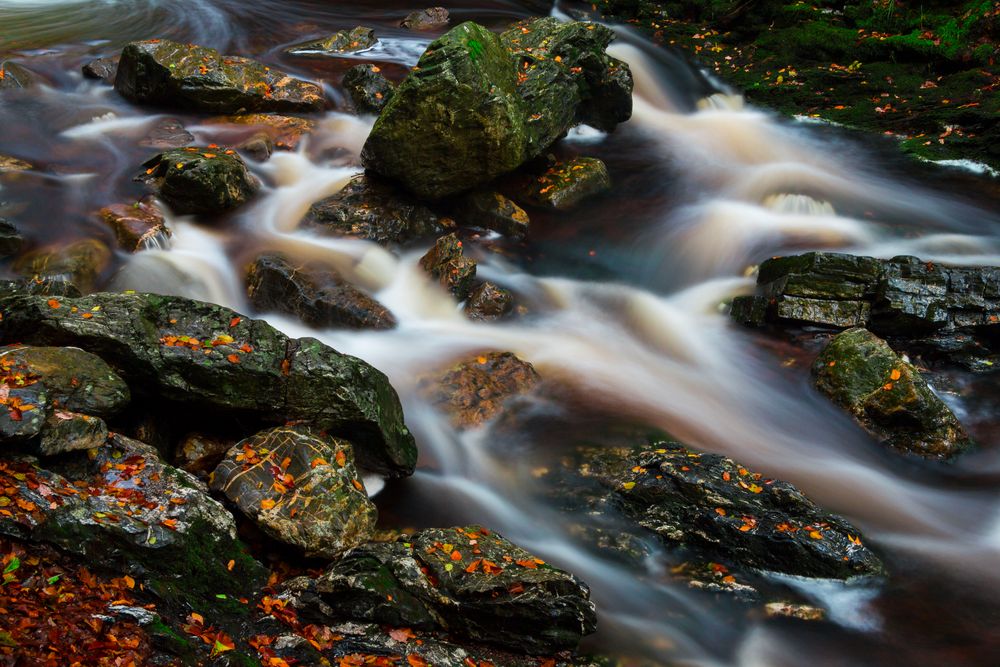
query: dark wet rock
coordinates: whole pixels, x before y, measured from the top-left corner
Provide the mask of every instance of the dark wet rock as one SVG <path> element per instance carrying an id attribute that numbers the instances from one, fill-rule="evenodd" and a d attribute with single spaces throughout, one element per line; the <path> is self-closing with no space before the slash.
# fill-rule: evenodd
<path id="1" fill-rule="evenodd" d="M 96 59 L 87 63 L 82 66 L 82 72 L 85 78 L 100 80 L 113 85 L 117 73 L 119 56 L 113 56 Z"/>
<path id="2" fill-rule="evenodd" d="M 308 556 L 333 558 L 346 550 L 364 543 L 374 532 L 378 511 L 369 499 L 355 467 L 353 449 L 350 442 L 327 436 L 316 430 L 301 426 L 286 426 L 264 431 L 242 441 L 230 450 L 211 476 L 211 489 L 222 492 L 266 533 L 278 541 L 298 547 Z"/>
<path id="3" fill-rule="evenodd" d="M 82 294 L 77 287 L 63 277 L 54 277 L 37 276 L 13 281 L 0 280 L 0 294 L 11 292 L 18 292 L 26 294 L 41 296 L 68 297 L 78 297 Z"/>
<path id="4" fill-rule="evenodd" d="M 596 448 L 584 451 L 580 473 L 599 482 L 615 507 L 642 527 L 656 534 L 663 543 L 697 555 L 701 559 L 744 569 L 810 577 L 845 579 L 863 575 L 880 575 L 883 570 L 879 558 L 862 543 L 860 532 L 846 521 L 819 508 L 789 483 L 764 477 L 723 456 L 696 452 L 674 442 L 660 442 L 638 448 Z"/>
<path id="5" fill-rule="evenodd" d="M 464 311 L 467 317 L 474 320 L 495 320 L 500 319 L 510 314 L 513 308 L 513 295 L 510 291 L 491 282 L 486 281 L 474 288 L 468 298 Z"/>
<path id="6" fill-rule="evenodd" d="M 171 118 L 165 118 L 157 121 L 152 130 L 139 142 L 140 146 L 148 147 L 161 150 L 184 147 L 193 143 L 195 138 L 183 125 L 179 120 Z"/>
<path id="7" fill-rule="evenodd" d="M 514 239 L 523 239 L 527 234 L 530 221 L 527 213 L 516 203 L 498 192 L 484 191 L 476 191 L 463 197 L 458 207 L 463 225 L 491 230 Z"/>
<path id="8" fill-rule="evenodd" d="M 50 406 L 49 394 L 39 375 L 26 365 L 10 358 L 0 357 L 0 443 L 19 442 L 33 438 L 41 432 Z"/>
<path id="9" fill-rule="evenodd" d="M 258 132 L 238 144 L 236 148 L 244 155 L 255 161 L 262 162 L 270 158 L 274 151 L 275 147 L 274 143 L 266 132 Z"/>
<path id="10" fill-rule="evenodd" d="M 723 594 L 747 603 L 755 603 L 760 600 L 761 594 L 757 588 L 731 572 L 727 567 L 719 563 L 691 562 L 685 562 L 671 568 L 671 577 L 686 584 L 690 589 L 713 594 Z"/>
<path id="11" fill-rule="evenodd" d="M 184 437 L 177 447 L 176 454 L 176 465 L 182 469 L 201 478 L 207 479 L 210 473 L 215 469 L 235 443 L 231 440 L 218 438 L 196 433 L 192 433 Z"/>
<path id="12" fill-rule="evenodd" d="M 400 181 L 416 195 L 433 200 L 473 189 L 539 155 L 576 123 L 585 122 L 609 131 L 631 113 L 631 75 L 626 65 L 603 52 L 614 33 L 597 24 L 561 23 L 553 19 L 542 19 L 504 33 L 503 39 L 473 22 L 462 23 L 432 43 L 381 113 L 363 149 L 362 160 L 367 168 Z"/>
<path id="13" fill-rule="evenodd" d="M 4 218 L 0 217 L 0 257 L 5 257 L 17 254 L 23 246 L 24 239 L 20 232 L 14 224 Z"/>
<path id="14" fill-rule="evenodd" d="M 12 156 L 0 154 L 0 173 L 15 171 L 25 171 L 33 169 L 33 165 L 29 162 Z"/>
<path id="15" fill-rule="evenodd" d="M 163 215 L 152 201 L 143 200 L 128 204 L 116 204 L 100 209 L 99 216 L 106 224 L 114 230 L 117 242 L 122 249 L 132 253 L 150 246 L 156 247 L 160 244 L 160 240 L 170 237 L 170 232 L 165 225 L 165 220 Z"/>
<path id="16" fill-rule="evenodd" d="M 447 218 L 442 218 L 418 201 L 392 185 L 368 174 L 362 174 L 351 179 L 340 192 L 312 205 L 303 220 L 303 224 L 325 232 L 370 240 L 383 245 L 392 243 L 399 244 L 442 233 L 454 227 L 454 222 Z"/>
<path id="17" fill-rule="evenodd" d="M 105 244 L 95 239 L 85 239 L 68 245 L 43 247 L 19 258 L 14 265 L 14 270 L 25 277 L 69 282 L 82 292 L 90 292 L 95 288 L 98 278 L 108 266 L 111 260 L 111 252 Z"/>
<path id="18" fill-rule="evenodd" d="M 9 61 L 0 62 L 0 91 L 5 90 L 29 88 L 35 84 L 37 79 L 35 74 L 26 68 L 15 62 Z"/>
<path id="19" fill-rule="evenodd" d="M 471 290 L 475 279 L 477 263 L 472 259 L 464 256 L 462 245 L 455 234 L 451 233 L 438 239 L 435 244 L 420 260 L 420 266 L 433 277 L 439 281 L 441 285 L 459 299 L 465 299 Z"/>
<path id="20" fill-rule="evenodd" d="M 769 618 L 777 618 L 782 617 L 789 618 L 793 618 L 806 621 L 820 621 L 825 620 L 826 616 L 825 610 L 816 606 L 786 602 L 771 602 L 766 604 L 764 608 L 765 614 Z"/>
<path id="21" fill-rule="evenodd" d="M 770 259 L 760 265 L 757 294 L 734 299 L 732 310 L 733 318 L 750 325 L 816 325 L 837 328 L 862 326 L 883 337 L 950 355 L 973 353 L 982 348 L 1000 350 L 1000 267 L 947 266 L 904 255 L 887 260 L 836 253 L 813 252 L 801 255 Z"/>
<path id="22" fill-rule="evenodd" d="M 124 97 L 132 102 L 176 107 L 212 113 L 236 113 L 248 111 L 304 112 L 320 110 L 324 104 L 322 88 L 316 84 L 296 79 L 280 71 L 243 57 L 221 55 L 214 49 L 164 40 L 148 40 L 128 44 L 122 52 L 114 87 Z"/>
<path id="23" fill-rule="evenodd" d="M 381 73 L 381 69 L 375 65 L 366 63 L 352 67 L 346 72 L 342 84 L 350 96 L 355 108 L 359 113 L 377 115 L 391 98 L 394 92 L 394 86 Z"/>
<path id="24" fill-rule="evenodd" d="M 421 380 L 420 391 L 426 398 L 451 415 L 453 423 L 458 427 L 475 427 L 493 418 L 503 410 L 504 403 L 513 397 L 530 391 L 541 378 L 530 363 L 523 361 L 510 352 L 492 352 L 477 356 L 454 366 L 438 377 Z"/>
<path id="25" fill-rule="evenodd" d="M 250 128 L 266 136 L 275 148 L 283 150 L 295 150 L 299 145 L 304 137 L 310 134 L 315 128 L 315 121 L 304 118 L 275 114 L 253 113 L 255 114 L 241 114 L 225 116 L 209 119 L 206 124 L 232 126 L 239 128 Z"/>
<path id="26" fill-rule="evenodd" d="M 17 291 L 0 291 L 0 339 L 45 345 L 81 345 L 108 361 L 130 384 L 173 404 L 194 405 L 201 411 L 214 409 L 232 414 L 248 414 L 278 423 L 299 419 L 350 437 L 364 468 L 394 476 L 411 474 L 417 457 L 412 436 L 406 428 L 398 398 L 385 375 L 359 359 L 340 353 L 312 338 L 290 339 L 262 321 L 250 319 L 223 307 L 183 298 L 150 294 L 102 293 L 80 298 L 53 299 Z"/>
<path id="27" fill-rule="evenodd" d="M 233 152 L 217 149 L 188 147 L 190 148 L 171 150 L 160 154 L 143 164 L 144 172 L 136 178 L 152 187 L 160 198 L 177 214 L 205 214 L 220 213 L 237 207 L 245 203 L 259 188 L 259 182 L 248 170 L 243 160 Z"/>
<path id="28" fill-rule="evenodd" d="M 100 418 L 82 414 L 63 411 L 58 409 L 51 412 L 44 425 L 40 435 L 38 450 L 42 456 L 50 456 L 71 451 L 92 449 L 101 446 L 106 442 L 108 435 L 108 428 L 104 421 Z"/>
<path id="29" fill-rule="evenodd" d="M 970 445 L 969 437 L 955 415 L 933 391 L 914 366 L 897 355 L 886 342 L 863 328 L 853 328 L 834 337 L 816 360 L 812 368 L 817 388 L 857 418 L 859 422 L 888 445 L 905 452 L 933 458 L 951 458 Z"/>
<path id="30" fill-rule="evenodd" d="M 54 347 L 12 346 L 0 349 L 0 363 L 7 369 L 24 377 L 40 379 L 45 385 L 50 403 L 58 409 L 104 417 L 113 415 L 121 411 L 130 401 L 130 390 L 124 381 L 98 356 L 74 347 Z M 95 313 L 78 311 L 74 317 L 95 317 Z"/>
<path id="31" fill-rule="evenodd" d="M 524 200 L 537 206 L 559 210 L 570 210 L 586 199 L 609 190 L 611 186 L 610 177 L 604 163 L 597 158 L 581 157 L 565 162 L 559 162 L 552 166 L 524 187 L 522 194 Z"/>
<path id="32" fill-rule="evenodd" d="M 0 532 L 15 538 L 52 543 L 96 566 L 130 574 L 144 584 L 145 588 L 166 601 L 183 603 L 197 609 L 244 615 L 247 609 L 237 601 L 242 597 L 250 598 L 266 577 L 266 571 L 248 555 L 237 538 L 234 519 L 222 505 L 208 496 L 201 484 L 191 476 L 159 461 L 153 448 L 121 436 L 112 436 L 104 445 L 73 461 L 84 466 L 69 477 L 24 463 L 7 462 L 0 472 L 4 486 L 14 487 L 21 499 L 31 504 L 31 509 L 11 505 L 18 510 L 0 516 Z"/>
<path id="33" fill-rule="evenodd" d="M 303 606 L 311 598 L 319 602 L 310 610 L 337 619 L 352 619 L 424 630 L 446 630 L 449 634 L 499 646 L 519 652 L 545 655 L 575 648 L 582 637 L 595 631 L 596 617 L 587 586 L 568 573 L 554 567 L 485 528 L 474 526 L 424 530 L 400 542 L 366 544 L 350 551 L 314 580 L 299 579 L 291 581 L 289 587 L 302 593 L 296 603 Z"/>
<path id="34" fill-rule="evenodd" d="M 320 264 L 294 266 L 283 256 L 276 254 L 266 254 L 258 257 L 250 267 L 247 276 L 247 289 L 251 304 L 259 311 L 277 311 L 295 315 L 308 325 L 316 327 L 340 327 L 358 329 L 390 329 L 396 327 L 396 320 L 388 310 L 374 299 L 342 279 L 337 272 Z"/>
<path id="35" fill-rule="evenodd" d="M 400 23 L 401 27 L 413 30 L 434 30 L 444 28 L 449 23 L 450 19 L 448 10 L 442 7 L 433 7 L 410 12 Z"/>
<path id="36" fill-rule="evenodd" d="M 374 47 L 378 42 L 373 29 L 359 26 L 349 30 L 341 30 L 325 38 L 299 43 L 284 50 L 287 54 L 297 56 L 333 56 L 364 51 Z"/>

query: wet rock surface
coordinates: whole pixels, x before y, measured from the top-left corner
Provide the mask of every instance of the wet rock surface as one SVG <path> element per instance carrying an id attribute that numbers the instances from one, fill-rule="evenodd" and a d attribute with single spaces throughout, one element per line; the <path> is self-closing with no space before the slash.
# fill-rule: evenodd
<path id="1" fill-rule="evenodd" d="M 247 276 L 247 288 L 250 301 L 257 310 L 282 312 L 295 315 L 305 323 L 315 327 L 340 327 L 356 329 L 390 329 L 396 326 L 396 319 L 387 309 L 370 296 L 345 281 L 331 268 L 315 263 L 299 267 L 293 265 L 283 256 L 276 254 L 266 254 L 258 257 L 250 267 Z"/>
<path id="2" fill-rule="evenodd" d="M 223 116 L 209 119 L 207 123 L 242 128 L 251 128 L 264 135 L 272 144 L 274 148 L 282 150 L 295 150 L 299 145 L 304 137 L 312 133 L 316 125 L 315 121 L 305 118 L 277 114 L 253 113 Z"/>
<path id="3" fill-rule="evenodd" d="M 364 467 L 393 476 L 411 474 L 417 457 L 412 437 L 404 425 L 398 398 L 384 375 L 361 360 L 340 353 L 311 338 L 290 339 L 262 321 L 250 319 L 225 308 L 183 298 L 146 294 L 96 294 L 78 299 L 38 296 L 19 291 L 0 292 L 0 309 L 5 314 L 0 326 L 2 340 L 48 345 L 81 345 L 105 359 L 133 386 L 168 401 L 277 421 L 300 419 L 335 432 L 349 434 Z"/>
<path id="4" fill-rule="evenodd" d="M 349 442 L 329 437 L 306 427 L 294 426 L 270 429 L 242 441 L 230 450 L 211 476 L 211 489 L 222 492 L 272 538 L 299 548 L 308 556 L 331 558 L 368 540 L 374 532 L 377 514 L 374 504 L 369 500 L 354 463 L 353 447 Z"/>
<path id="5" fill-rule="evenodd" d="M 350 96 L 355 108 L 359 113 L 377 115 L 388 102 L 394 93 L 394 86 L 381 74 L 381 68 L 372 64 L 362 64 L 350 68 L 345 75 L 342 84 Z"/>
<path id="6" fill-rule="evenodd" d="M 207 214 L 220 213 L 241 206 L 259 189 L 259 182 L 248 170 L 243 160 L 231 150 L 189 147 L 161 153 L 143 164 L 145 171 L 136 178 L 154 189 L 159 197 L 177 214 Z"/>
<path id="7" fill-rule="evenodd" d="M 116 204 L 103 208 L 99 212 L 100 218 L 114 231 L 119 247 L 130 252 L 135 252 L 150 246 L 155 247 L 170 236 L 169 230 L 166 226 L 164 216 L 152 201 L 143 200 L 129 204 Z"/>
<path id="8" fill-rule="evenodd" d="M 106 424 L 101 419 L 87 415 L 62 411 L 57 409 L 51 412 L 41 432 L 38 449 L 41 456 L 51 456 L 71 451 L 92 449 L 103 445 L 107 439 L 109 432 Z"/>
<path id="9" fill-rule="evenodd" d="M 571 575 L 554 567 L 485 528 L 474 526 L 425 530 L 396 542 L 367 544 L 349 552 L 314 580 L 297 579 L 289 587 L 299 595 L 297 604 L 306 607 L 310 598 L 319 600 L 310 610 L 333 620 L 348 618 L 428 630 L 437 629 L 485 643 L 497 644 L 509 650 L 545 655 L 576 647 L 582 637 L 595 631 L 596 617 L 587 586 Z"/>
<path id="10" fill-rule="evenodd" d="M 433 30 L 446 27 L 449 22 L 450 18 L 448 10 L 442 7 L 433 7 L 410 12 L 400 23 L 401 27 L 413 30 Z"/>
<path id="11" fill-rule="evenodd" d="M 30 162 L 8 155 L 0 154 L 0 173 L 3 173 L 13 171 L 24 171 L 31 170 L 35 167 Z"/>
<path id="12" fill-rule="evenodd" d="M 185 128 L 179 120 L 172 118 L 165 118 L 158 121 L 144 138 L 140 140 L 139 145 L 160 150 L 185 147 L 195 142 L 195 137 L 189 132 Z"/>
<path id="13" fill-rule="evenodd" d="M 836 328 L 865 327 L 877 335 L 958 358 L 998 349 L 997 334 L 1000 330 L 1000 267 L 947 266 L 904 255 L 887 260 L 836 253 L 816 252 L 767 260 L 760 265 L 757 294 L 734 299 L 732 313 L 734 319 L 750 325 L 816 325 Z"/>
<path id="14" fill-rule="evenodd" d="M 513 239 L 522 239 L 527 235 L 530 222 L 528 214 L 514 201 L 497 192 L 477 191 L 464 196 L 458 207 L 460 217 L 463 225 L 491 230 Z"/>
<path id="15" fill-rule="evenodd" d="M 376 45 L 378 41 L 373 29 L 359 26 L 350 30 L 341 30 L 325 38 L 303 42 L 285 49 L 286 54 L 297 56 L 333 56 L 361 52 L 369 49 Z"/>
<path id="16" fill-rule="evenodd" d="M 438 377 L 420 380 L 420 392 L 450 416 L 454 425 L 463 428 L 479 426 L 499 414 L 503 409 L 504 403 L 513 397 L 530 391 L 539 381 L 540 377 L 531 364 L 520 359 L 511 352 L 489 352 L 457 364 Z"/>
<path id="17" fill-rule="evenodd" d="M 37 77 L 28 69 L 13 61 L 5 60 L 0 63 L 0 91 L 7 90 L 22 89 L 31 87 L 37 82 Z"/>
<path id="18" fill-rule="evenodd" d="M 914 366 L 897 355 L 886 342 L 863 328 L 853 328 L 834 337 L 815 361 L 812 371 L 818 389 L 857 418 L 860 423 L 890 446 L 901 451 L 933 458 L 951 458 L 971 445 L 969 437 L 955 415 L 933 391 Z"/>
<path id="19" fill-rule="evenodd" d="M 120 56 L 113 56 L 96 59 L 85 64 L 81 69 L 84 76 L 89 79 L 101 80 L 109 84 L 113 84 L 117 73 L 118 64 Z"/>
<path id="20" fill-rule="evenodd" d="M 81 292 L 91 292 L 95 287 L 99 277 L 107 268 L 111 260 L 111 252 L 105 244 L 95 239 L 85 239 L 64 245 L 60 244 L 42 247 L 19 257 L 14 263 L 13 267 L 16 272 L 29 279 L 49 280 L 55 282 L 67 282 Z"/>
<path id="21" fill-rule="evenodd" d="M 472 290 L 465 305 L 465 315 L 474 320 L 497 320 L 509 315 L 513 309 L 513 295 L 510 291 L 491 282 L 487 281 L 482 283 Z"/>
<path id="22" fill-rule="evenodd" d="M 477 268 L 477 263 L 472 259 L 464 256 L 463 247 L 456 234 L 452 233 L 438 239 L 435 244 L 420 260 L 420 266 L 456 297 L 461 300 L 467 297 L 473 286 Z"/>
<path id="23" fill-rule="evenodd" d="M 576 207 L 584 200 L 607 191 L 611 188 L 610 177 L 606 165 L 597 158 L 581 157 L 565 162 L 558 162 L 523 186 L 521 195 L 525 202 L 541 207 L 559 210 L 569 210 Z"/>
<path id="24" fill-rule="evenodd" d="M 191 433 L 182 438 L 176 449 L 175 464 L 180 468 L 202 479 L 207 479 L 210 473 L 215 469 L 235 443 L 231 440 L 195 433 Z"/>
<path id="25" fill-rule="evenodd" d="M 24 239 L 17 227 L 7 219 L 0 217 L 0 257 L 5 257 L 18 254 L 24 243 Z"/>
<path id="26" fill-rule="evenodd" d="M 253 60 L 237 56 L 224 56 L 214 49 L 158 39 L 131 43 L 122 50 L 114 87 L 125 98 L 135 103 L 164 105 L 212 113 L 235 113 L 251 111 L 304 112 L 320 110 L 325 104 L 322 90 L 318 85 L 297 79 Z"/>
<path id="27" fill-rule="evenodd" d="M 438 234 L 454 227 L 454 222 L 449 219 L 440 217 L 425 205 L 387 182 L 368 174 L 362 174 L 351 179 L 341 191 L 312 205 L 303 220 L 302 225 L 327 233 L 370 240 L 382 245 L 393 244 L 403 244 L 418 239 Z"/>

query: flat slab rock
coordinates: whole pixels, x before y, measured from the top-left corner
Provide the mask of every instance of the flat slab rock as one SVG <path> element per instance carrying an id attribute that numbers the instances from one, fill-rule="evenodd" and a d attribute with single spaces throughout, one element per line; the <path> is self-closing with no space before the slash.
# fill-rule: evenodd
<path id="1" fill-rule="evenodd" d="M 264 112 L 304 112 L 321 110 L 325 103 L 322 88 L 316 84 L 294 78 L 283 72 L 247 58 L 223 55 L 214 49 L 159 39 L 129 43 L 122 51 L 115 80 L 115 89 L 125 98 L 135 103 L 155 104 L 212 113 Z"/>
<path id="2" fill-rule="evenodd" d="M 347 553 L 316 579 L 298 578 L 287 585 L 302 606 L 330 619 L 351 619 L 426 630 L 445 630 L 451 634 L 531 654 L 546 655 L 576 647 L 581 638 L 596 629 L 596 614 L 586 586 L 572 575 L 548 564 L 480 525 L 425 530 L 396 542 L 366 544 Z"/>
<path id="3" fill-rule="evenodd" d="M 246 317 L 224 307 L 183 298 L 149 294 L 100 293 L 78 298 L 58 298 L 32 294 L 7 282 L 0 290 L 0 341 L 19 341 L 33 344 L 81 346 L 107 360 L 130 384 L 171 403 L 241 413 L 281 423 L 293 418 L 351 437 L 364 468 L 394 476 L 411 474 L 417 457 L 414 441 L 405 425 L 399 400 L 385 375 L 361 360 L 338 352 L 312 338 L 290 339 L 265 322 Z"/>

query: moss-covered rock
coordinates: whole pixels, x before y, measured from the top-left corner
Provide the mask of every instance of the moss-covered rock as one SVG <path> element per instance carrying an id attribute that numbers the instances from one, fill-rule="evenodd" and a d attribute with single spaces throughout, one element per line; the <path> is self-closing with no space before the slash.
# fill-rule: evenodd
<path id="1" fill-rule="evenodd" d="M 394 93 L 394 86 L 381 73 L 381 69 L 373 64 L 366 63 L 354 66 L 346 72 L 342 84 L 350 96 L 355 108 L 359 113 L 377 115 L 388 102 Z"/>
<path id="2" fill-rule="evenodd" d="M 211 476 L 210 488 L 222 492 L 263 530 L 275 539 L 299 548 L 308 556 L 331 558 L 350 548 L 360 545 L 373 535 L 378 511 L 368 498 L 354 463 L 353 447 L 349 442 L 332 438 L 307 427 L 291 426 L 271 429 L 244 440 L 231 449 Z"/>
<path id="3" fill-rule="evenodd" d="M 477 268 L 477 263 L 472 259 L 464 256 L 462 242 L 458 240 L 456 234 L 452 233 L 439 238 L 434 245 L 420 260 L 420 266 L 433 277 L 439 281 L 441 285 L 460 300 L 467 297 L 473 286 Z"/>
<path id="4" fill-rule="evenodd" d="M 258 311 L 275 311 L 293 314 L 310 326 L 389 330 L 397 325 L 395 318 L 382 304 L 341 278 L 334 269 L 317 263 L 294 267 L 284 256 L 272 253 L 259 256 L 249 268 L 247 276 L 247 290 L 250 301 Z"/>
<path id="5" fill-rule="evenodd" d="M 248 170 L 243 160 L 234 151 L 206 148 L 189 147 L 164 152 L 143 163 L 144 172 L 135 179 L 150 185 L 161 199 L 169 205 L 176 214 L 210 214 L 219 213 L 241 206 L 259 189 L 259 182 Z"/>
<path id="6" fill-rule="evenodd" d="M 416 460 L 415 442 L 405 426 L 398 398 L 385 375 L 359 359 L 340 353 L 312 338 L 290 339 L 262 321 L 254 320 L 223 307 L 183 298 L 148 294 L 96 294 L 81 298 L 48 298 L 19 291 L 0 291 L 0 309 L 5 314 L 0 324 L 1 341 L 20 341 L 36 344 L 81 346 L 107 360 L 131 385 L 172 404 L 249 415 L 281 424 L 289 419 L 303 420 L 350 438 L 364 467 L 394 476 L 411 474 Z"/>
<path id="7" fill-rule="evenodd" d="M 280 71 L 243 57 L 222 55 L 214 49 L 157 39 L 130 43 L 122 51 L 115 81 L 115 89 L 124 97 L 132 102 L 177 107 L 212 113 L 236 113 L 250 111 L 298 112 L 320 110 L 325 103 L 321 86 L 294 78 Z"/>
<path id="8" fill-rule="evenodd" d="M 812 368 L 817 388 L 857 418 L 865 427 L 892 447 L 902 451 L 930 458 L 951 458 L 969 446 L 969 437 L 955 415 L 932 390 L 914 366 L 897 355 L 886 342 L 863 328 L 853 328 L 834 337 L 817 359 Z"/>
<path id="9" fill-rule="evenodd" d="M 324 38 L 303 42 L 287 48 L 284 52 L 296 56 L 333 56 L 364 51 L 369 49 L 376 45 L 378 41 L 373 29 L 359 26 L 349 30 L 341 30 Z"/>
<path id="10" fill-rule="evenodd" d="M 441 629 L 455 635 L 525 653 L 547 655 L 576 647 L 582 637 L 596 630 L 596 618 L 587 587 L 572 575 L 554 567 L 485 528 L 474 526 L 425 530 L 398 542 L 369 544 L 350 551 L 312 582 L 297 580 L 293 587 L 314 593 L 323 604 L 323 613 L 332 619 L 352 619 L 424 629 Z"/>

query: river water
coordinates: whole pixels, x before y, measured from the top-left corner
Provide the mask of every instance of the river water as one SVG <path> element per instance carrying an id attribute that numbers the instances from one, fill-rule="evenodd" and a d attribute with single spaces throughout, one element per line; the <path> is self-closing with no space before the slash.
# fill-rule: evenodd
<path id="1" fill-rule="evenodd" d="M 613 54 L 629 62 L 636 79 L 634 118 L 609 136 L 587 129 L 571 133 L 558 150 L 563 155 L 596 155 L 608 164 L 615 190 L 569 215 L 537 214 L 524 244 L 486 237 L 468 242 L 484 276 L 514 290 L 531 314 L 500 324 L 471 323 L 416 264 L 428 244 L 393 253 L 368 242 L 316 236 L 295 227 L 310 204 L 335 192 L 358 170 L 357 156 L 374 119 L 329 110 L 303 148 L 250 166 L 267 186 L 253 204 L 222 220 L 169 218 L 174 234 L 170 248 L 117 257 L 101 279 L 110 288 L 173 292 L 251 312 L 242 287 L 243 266 L 258 250 L 280 250 L 296 259 L 323 258 L 386 305 L 400 322 L 397 330 L 374 332 L 314 331 L 291 319 L 268 314 L 268 321 L 291 335 L 311 335 L 373 364 L 392 378 L 422 453 L 416 476 L 390 485 L 377 496 L 385 522 L 403 527 L 482 522 L 589 582 L 600 613 L 600 629 L 582 648 L 624 657 L 632 664 L 763 665 L 990 665 L 1000 656 L 1000 403 L 995 380 L 956 376 L 945 395 L 982 445 L 952 466 L 913 463 L 882 451 L 847 417 L 809 388 L 807 363 L 764 337 L 731 324 L 720 304 L 753 288 L 747 269 L 771 255 L 823 247 L 884 257 L 912 253 L 928 260 L 1000 265 L 998 189 L 973 175 L 912 165 L 881 142 L 815 124 L 781 119 L 743 103 L 740 96 L 675 55 L 622 28 Z M 112 243 L 94 210 L 142 195 L 130 178 L 152 151 L 137 144 L 163 115 L 127 104 L 106 85 L 81 78 L 80 65 L 135 38 L 170 37 L 261 59 L 324 84 L 336 107 L 343 107 L 339 76 L 357 60 L 317 61 L 288 58 L 280 49 L 306 36 L 364 24 L 375 28 L 382 43 L 360 59 L 377 62 L 397 81 L 430 39 L 395 26 L 415 6 L 384 2 L 146 0 L 0 0 L 0 51 L 32 67 L 46 82 L 32 91 L 0 95 L 0 151 L 38 164 L 39 171 L 0 177 L 0 213 L 16 219 L 34 245 L 92 236 Z M 585 547 L 547 495 L 547 472 L 575 443 L 609 441 L 635 424 L 658 428 L 699 449 L 729 455 L 769 476 L 790 480 L 821 505 L 859 525 L 894 575 L 882 586 L 788 583 L 830 612 L 826 623 L 762 619 L 696 593 L 662 575 L 666 560 L 653 557 L 640 573 Z M 459 433 L 417 394 L 418 379 L 459 357 L 487 349 L 510 350 L 534 364 L 544 379 L 543 391 L 523 405 L 523 425 Z M 454 23 L 471 18 L 497 29 L 519 18 L 568 11 L 543 2 L 467 1 L 449 6 Z M 195 116 L 173 113 L 205 144 L 227 140 Z"/>

